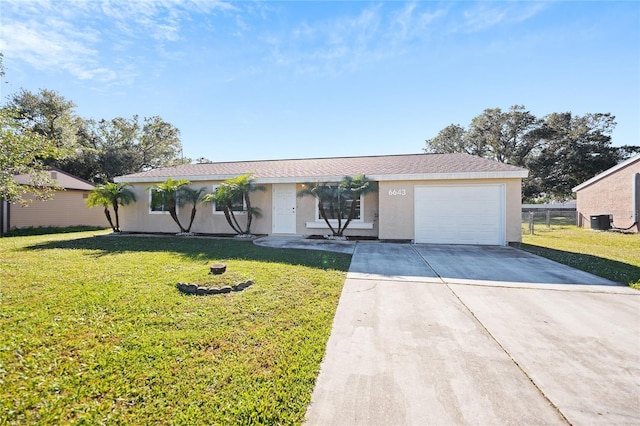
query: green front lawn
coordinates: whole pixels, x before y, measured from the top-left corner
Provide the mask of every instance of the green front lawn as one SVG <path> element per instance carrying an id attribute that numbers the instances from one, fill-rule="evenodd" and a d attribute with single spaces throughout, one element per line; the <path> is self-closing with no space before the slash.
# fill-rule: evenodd
<path id="1" fill-rule="evenodd" d="M 301 424 L 312 391 L 351 256 L 326 252 L 261 248 L 247 241 L 209 239 L 118 236 L 93 236 L 94 232 L 6 238 L 0 240 L 0 424 L 159 424 Z M 176 290 L 177 280 L 215 285 L 216 278 L 207 274 L 209 263 L 226 262 L 228 274 L 241 280 L 252 278 L 256 283 L 244 292 L 207 296 L 187 296 Z"/>
<path id="2" fill-rule="evenodd" d="M 629 285 L 636 288 L 640 288 L 640 234 L 624 234 L 612 232 L 593 231 L 589 229 L 579 228 L 573 225 L 554 225 L 549 229 L 542 227 L 536 227 L 534 235 L 523 235 L 523 241 L 522 248 L 528 251 L 611 280 Z"/>

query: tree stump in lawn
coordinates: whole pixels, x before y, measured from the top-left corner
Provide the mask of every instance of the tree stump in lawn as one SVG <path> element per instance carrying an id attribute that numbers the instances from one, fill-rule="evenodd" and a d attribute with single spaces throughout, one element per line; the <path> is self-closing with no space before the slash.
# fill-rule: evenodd
<path id="1" fill-rule="evenodd" d="M 223 274 L 226 270 L 226 264 L 222 263 L 218 263 L 210 265 L 210 274 L 217 275 Z"/>

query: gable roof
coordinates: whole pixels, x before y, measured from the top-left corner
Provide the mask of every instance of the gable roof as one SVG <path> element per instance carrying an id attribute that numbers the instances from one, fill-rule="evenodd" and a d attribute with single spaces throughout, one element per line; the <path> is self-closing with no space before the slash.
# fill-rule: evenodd
<path id="1" fill-rule="evenodd" d="M 67 190 L 93 190 L 96 186 L 85 180 L 73 175 L 56 168 L 51 168 L 46 170 L 52 179 L 56 181 L 60 188 Z M 14 175 L 14 178 L 17 183 L 24 185 L 31 185 L 32 181 L 29 175 L 23 174 L 25 175 Z"/>
<path id="2" fill-rule="evenodd" d="M 171 177 L 175 179 L 187 179 L 191 181 L 214 180 L 223 180 L 250 172 L 254 174 L 258 183 L 311 182 L 338 181 L 345 176 L 364 174 L 372 180 L 380 181 L 397 180 L 500 178 L 520 178 L 528 176 L 528 170 L 467 154 L 409 154 L 403 155 L 298 159 L 208 163 L 202 164 L 188 164 L 165 168 L 160 168 L 138 173 L 116 177 L 115 182 L 157 182 Z"/>
<path id="3" fill-rule="evenodd" d="M 573 192 L 576 192 L 604 178 L 617 172 L 617 171 L 637 162 L 640 162 L 640 154 L 634 156 L 599 174 L 577 186 L 572 189 Z"/>

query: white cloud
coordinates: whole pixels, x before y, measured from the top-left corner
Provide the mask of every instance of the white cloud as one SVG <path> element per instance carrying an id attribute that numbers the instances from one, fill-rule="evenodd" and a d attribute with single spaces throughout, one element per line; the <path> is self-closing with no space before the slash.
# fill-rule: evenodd
<path id="1" fill-rule="evenodd" d="M 197 0 L 193 1 L 173 0 L 128 1 L 120 0 L 89 1 L 79 0 L 51 1 L 45 0 L 3 0 L 3 11 L 0 28 L 0 50 L 9 58 L 23 61 L 40 70 L 62 70 L 81 80 L 95 80 L 102 83 L 118 81 L 129 82 L 138 73 L 129 68 L 125 71 L 114 67 L 112 53 L 126 54 L 128 47 L 144 44 L 151 46 L 151 51 L 160 52 L 167 51 L 163 45 L 181 40 L 181 31 L 191 12 L 208 13 L 239 11 L 235 6 L 226 2 L 211 0 Z"/>
<path id="2" fill-rule="evenodd" d="M 112 79 L 115 75 L 97 64 L 97 51 L 90 47 L 90 41 L 96 38 L 96 32 L 78 32 L 68 24 L 54 19 L 48 19 L 42 23 L 32 21 L 24 22 L 3 22 L 0 48 L 7 57 L 22 60 L 39 70 L 52 69 L 66 70 L 79 79 L 96 79 L 103 81 Z"/>
<path id="3" fill-rule="evenodd" d="M 408 46 L 417 40 L 421 40 L 434 31 L 431 27 L 435 21 L 446 14 L 445 10 L 435 9 L 432 4 L 415 2 L 407 4 L 383 3 L 365 7 L 354 14 L 332 17 L 328 19 L 314 21 L 304 20 L 282 35 L 271 35 L 266 39 L 276 64 L 283 66 L 292 66 L 299 74 L 338 74 L 342 72 L 351 72 L 380 61 L 406 54 L 409 50 Z"/>
<path id="4" fill-rule="evenodd" d="M 463 31 L 470 32 L 482 31 L 503 23 L 520 23 L 532 18 L 538 14 L 546 8 L 548 4 L 535 2 L 529 3 L 482 3 L 474 4 L 474 7 L 463 12 Z"/>

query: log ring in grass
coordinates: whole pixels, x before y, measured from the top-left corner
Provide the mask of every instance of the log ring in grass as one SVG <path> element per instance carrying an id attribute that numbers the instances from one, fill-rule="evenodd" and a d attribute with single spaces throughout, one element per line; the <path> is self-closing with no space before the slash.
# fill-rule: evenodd
<path id="1" fill-rule="evenodd" d="M 210 295 L 230 293 L 231 291 L 238 292 L 243 290 L 254 284 L 253 280 L 248 280 L 232 286 L 224 286 L 219 288 L 199 286 L 197 284 L 177 282 L 177 287 L 181 292 L 192 295 Z"/>

